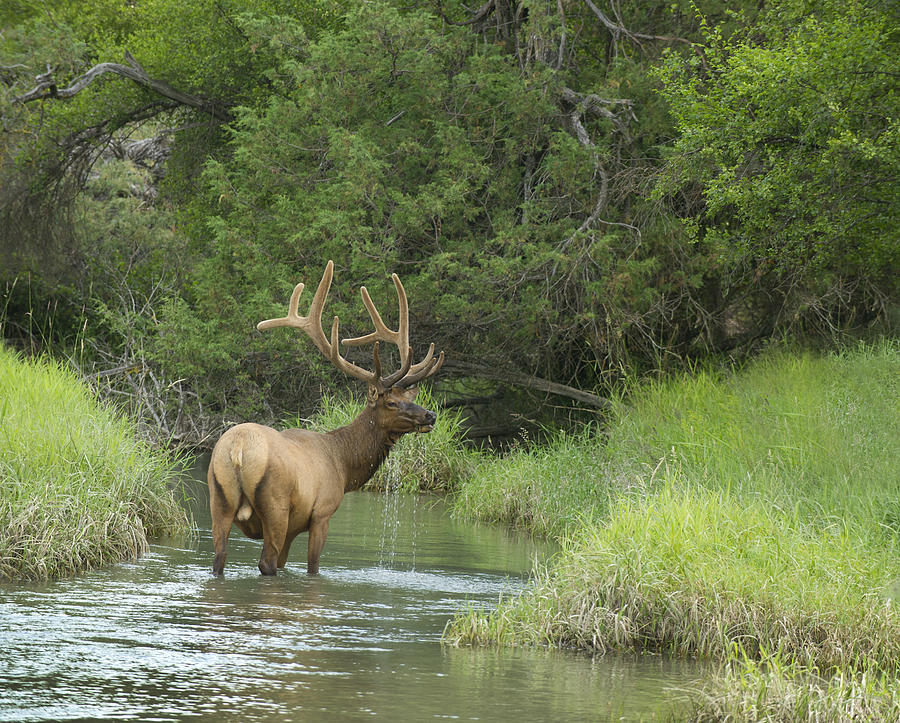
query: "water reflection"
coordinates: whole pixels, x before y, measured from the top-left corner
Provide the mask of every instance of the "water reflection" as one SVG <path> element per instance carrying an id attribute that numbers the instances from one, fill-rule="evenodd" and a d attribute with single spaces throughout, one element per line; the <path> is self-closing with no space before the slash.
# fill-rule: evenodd
<path id="1" fill-rule="evenodd" d="M 212 546 L 201 493 L 196 510 L 200 531 L 195 537 L 158 544 L 138 563 L 120 565 L 52 584 L 0 586 L 0 721 L 103 720 L 218 721 L 353 720 L 375 716 L 389 721 L 452 717 L 465 720 L 599 720 L 643 717 L 655 708 L 668 687 L 693 679 L 697 672 L 656 659 L 588 658 L 553 651 L 444 649 L 438 642 L 445 623 L 462 604 L 489 604 L 520 589 L 535 558 L 547 553 L 539 545 L 502 530 L 455 523 L 435 500 L 353 493 L 333 518 L 319 577 L 307 577 L 301 541 L 283 573 L 271 578 L 258 575 L 259 543 L 233 533 L 225 578 L 211 577 Z"/>

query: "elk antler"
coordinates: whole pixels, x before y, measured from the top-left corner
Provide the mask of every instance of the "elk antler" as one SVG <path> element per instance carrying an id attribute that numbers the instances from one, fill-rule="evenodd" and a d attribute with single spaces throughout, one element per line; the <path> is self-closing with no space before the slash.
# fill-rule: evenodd
<path id="1" fill-rule="evenodd" d="M 340 355 L 338 349 L 339 319 L 336 315 L 333 321 L 330 341 L 325 335 L 321 325 L 321 316 L 333 276 L 333 262 L 329 261 L 312 301 L 308 316 L 302 318 L 297 311 L 299 298 L 304 288 L 304 283 L 298 283 L 295 287 L 289 303 L 288 316 L 262 321 L 256 325 L 259 330 L 286 326 L 299 329 L 308 335 L 320 351 L 337 367 L 346 374 L 365 381 L 383 390 L 396 386 L 409 387 L 436 373 L 441 367 L 444 357 L 443 352 L 434 360 L 434 344 L 432 343 L 425 358 L 416 364 L 412 364 L 412 355 L 409 343 L 409 311 L 406 293 L 397 275 L 391 274 L 398 294 L 400 317 L 397 331 L 390 330 L 383 321 L 365 286 L 361 287 L 362 298 L 376 330 L 364 336 L 342 340 L 343 345 L 357 346 L 373 343 L 374 371 L 368 371 L 348 361 Z M 378 346 L 379 340 L 397 345 L 400 354 L 401 366 L 396 372 L 385 377 L 381 377 L 381 363 Z"/>

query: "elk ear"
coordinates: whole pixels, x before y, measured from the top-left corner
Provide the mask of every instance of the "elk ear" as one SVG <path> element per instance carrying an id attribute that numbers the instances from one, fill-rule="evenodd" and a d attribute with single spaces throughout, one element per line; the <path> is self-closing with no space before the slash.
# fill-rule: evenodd
<path id="1" fill-rule="evenodd" d="M 403 394 L 404 398 L 410 402 L 414 401 L 419 391 L 419 387 L 411 387 L 403 390 Z"/>
<path id="2" fill-rule="evenodd" d="M 367 400 L 370 404 L 374 404 L 377 400 L 379 396 L 379 390 L 377 386 L 373 384 L 369 384 L 368 387 Z"/>

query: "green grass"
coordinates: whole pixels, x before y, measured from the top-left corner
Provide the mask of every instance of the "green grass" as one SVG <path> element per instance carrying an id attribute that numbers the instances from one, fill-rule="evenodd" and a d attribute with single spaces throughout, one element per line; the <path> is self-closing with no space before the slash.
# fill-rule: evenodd
<path id="1" fill-rule="evenodd" d="M 613 468 L 643 470 L 644 476 L 661 465 L 677 468 L 686 480 L 770 507 L 797 511 L 801 519 L 855 524 L 880 538 L 900 532 L 900 341 L 886 341 L 826 356 L 775 353 L 734 374 L 704 373 L 645 385 L 632 396 L 611 427 L 606 450 Z"/>
<path id="2" fill-rule="evenodd" d="M 484 459 L 482 455 L 463 446 L 460 415 L 454 412 L 439 411 L 434 429 L 426 434 L 409 434 L 402 437 L 394 447 L 386 461 L 367 485 L 367 489 L 413 492 L 451 492 L 457 489 L 463 479 L 467 479 Z M 321 407 L 311 419 L 293 419 L 286 422 L 284 427 L 302 427 L 321 432 L 330 431 L 350 423 L 363 409 L 364 402 L 354 399 L 333 400 L 327 397 L 322 400 Z M 427 388 L 422 388 L 416 400 L 418 404 L 430 409 L 438 409 L 438 404 Z"/>
<path id="3" fill-rule="evenodd" d="M 696 720 L 852 720 L 897 718 L 900 671 L 900 421 L 900 341 L 884 341 L 825 356 L 775 352 L 735 372 L 709 371 L 646 383 L 618 403 L 606 433 L 562 438 L 550 449 L 521 451 L 481 467 L 462 485 L 455 506 L 461 514 L 511 522 L 561 538 L 564 550 L 521 597 L 504 601 L 494 611 L 466 610 L 449 623 L 444 639 L 451 644 L 531 644 L 572 647 L 592 651 L 621 650 L 656 651 L 723 661 L 726 672 L 696 696 Z"/>
<path id="4" fill-rule="evenodd" d="M 453 643 L 548 644 L 594 651 L 635 650 L 724 659 L 737 650 L 756 659 L 768 651 L 822 669 L 849 667 L 864 659 L 887 669 L 900 659 L 900 613 L 888 597 L 898 569 L 888 554 L 878 554 L 838 525 L 826 530 L 801 525 L 794 517 L 737 501 L 721 492 L 687 488 L 675 477 L 659 492 L 645 499 L 623 500 L 612 509 L 606 524 L 586 526 L 570 540 L 554 568 L 538 579 L 527 593 L 504 604 L 487 615 L 474 610 L 452 621 L 445 638 Z"/>
<path id="5" fill-rule="evenodd" d="M 658 487 L 661 470 L 678 470 L 682 480 L 735 495 L 771 508 L 798 511 L 802 518 L 824 525 L 851 520 L 878 538 L 900 533 L 900 452 L 900 342 L 884 342 L 828 356 L 773 354 L 734 374 L 709 371 L 646 383 L 617 404 L 606 432 L 562 437 L 546 448 L 522 450 L 480 466 L 461 486 L 454 505 L 459 514 L 487 521 L 503 521 L 545 534 L 564 536 L 586 519 L 605 519 L 611 501 L 623 494 L 648 494 Z"/>
<path id="6" fill-rule="evenodd" d="M 185 530 L 190 524 L 172 489 L 177 478 L 176 464 L 169 454 L 152 450 L 138 440 L 132 424 L 100 403 L 77 377 L 59 364 L 44 360 L 24 361 L 0 345 L 0 579 L 45 579 L 65 576 L 114 561 L 136 557 L 146 549 L 148 537 Z"/>
<path id="7" fill-rule="evenodd" d="M 603 453 L 601 442 L 590 428 L 580 435 L 558 434 L 547 446 L 520 448 L 500 458 L 485 458 L 472 474 L 463 479 L 452 502 L 455 515 L 493 522 L 500 522 L 545 536 L 562 537 L 587 521 L 606 513 L 610 502 L 624 491 L 645 484 L 642 476 L 622 474 L 610 467 Z"/>
<path id="8" fill-rule="evenodd" d="M 785 664 L 775 657 L 762 662 L 744 659 L 711 679 L 693 699 L 692 709 L 679 719 L 701 723 L 712 723 L 726 720 L 738 723 L 755 723 L 759 721 L 780 721 L 786 723 L 842 723 L 852 721 L 900 721 L 900 679 L 877 669 L 823 676 L 795 664 Z"/>

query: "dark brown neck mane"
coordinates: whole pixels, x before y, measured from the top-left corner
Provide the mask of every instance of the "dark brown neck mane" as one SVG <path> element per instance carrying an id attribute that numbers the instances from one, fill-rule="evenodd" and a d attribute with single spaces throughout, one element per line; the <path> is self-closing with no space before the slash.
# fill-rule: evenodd
<path id="1" fill-rule="evenodd" d="M 340 459 L 344 460 L 347 481 L 344 492 L 357 491 L 372 477 L 385 460 L 399 436 L 392 436 L 389 431 L 379 427 L 375 419 L 374 408 L 369 405 L 348 425 L 327 433 L 341 450 Z"/>

